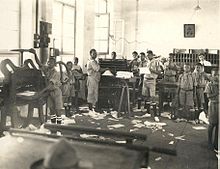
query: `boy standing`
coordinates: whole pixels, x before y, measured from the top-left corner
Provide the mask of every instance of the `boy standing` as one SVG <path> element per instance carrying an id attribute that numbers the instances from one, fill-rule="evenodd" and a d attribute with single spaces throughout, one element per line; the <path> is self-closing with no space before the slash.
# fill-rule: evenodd
<path id="1" fill-rule="evenodd" d="M 167 62 L 164 63 L 164 80 L 167 82 L 176 82 L 176 74 L 178 70 L 178 69 L 177 65 L 173 62 L 173 58 L 174 54 L 172 53 L 170 53 L 168 59 L 167 57 Z"/>
<path id="2" fill-rule="evenodd" d="M 60 124 L 62 123 L 61 112 L 62 106 L 63 108 L 62 93 L 60 87 L 61 86 L 60 75 L 56 70 L 55 68 L 56 62 L 55 58 L 49 58 L 47 66 L 42 64 L 36 54 L 36 52 L 34 49 L 30 49 L 30 52 L 34 54 L 35 55 L 35 59 L 40 68 L 43 72 L 46 78 L 47 82 L 47 87 L 42 90 L 41 93 L 46 92 L 48 92 L 48 106 L 50 110 L 51 122 L 54 123 Z"/>
<path id="3" fill-rule="evenodd" d="M 178 92 L 179 103 L 180 109 L 178 110 L 181 110 L 181 114 L 178 114 L 179 117 L 187 117 L 188 121 L 191 115 L 189 111 L 194 108 L 194 104 L 195 88 L 196 84 L 195 79 L 191 72 L 190 65 L 186 63 L 185 63 L 183 68 L 184 70 L 183 74 L 180 75 L 178 81 L 178 88 L 177 92 Z M 180 122 L 180 118 L 177 118 L 176 121 L 179 122 Z M 185 112 L 186 114 L 184 115 L 183 113 Z"/>
<path id="4" fill-rule="evenodd" d="M 209 105 L 208 110 L 209 116 L 208 114 L 209 119 L 208 136 L 208 145 L 210 149 L 217 149 L 218 147 L 218 126 L 219 120 L 218 122 L 219 116 L 219 106 L 218 108 L 219 102 L 219 76 L 218 69 L 213 69 L 211 73 L 212 73 L 211 81 L 208 83 L 205 89 L 205 93 L 206 93 L 209 100 Z M 215 130 L 214 143 L 212 140 L 213 132 L 214 128 Z"/>
<path id="5" fill-rule="evenodd" d="M 96 60 L 97 56 L 97 53 L 95 49 L 91 49 L 90 52 L 90 59 L 87 63 L 87 68 L 88 78 L 87 82 L 88 92 L 87 100 L 89 105 L 89 108 L 91 111 L 93 107 L 94 109 L 98 100 L 98 93 L 100 77 L 100 66 Z"/>
<path id="6" fill-rule="evenodd" d="M 195 71 L 193 73 L 194 79 L 195 77 L 196 85 L 195 105 L 195 109 L 198 111 L 197 115 L 196 120 L 198 120 L 199 115 L 199 111 L 200 112 L 204 110 L 204 102 L 205 104 L 204 96 L 204 92 L 207 81 L 208 80 L 209 80 L 208 76 L 203 70 L 204 67 L 203 66 L 201 63 L 197 63 L 195 67 Z"/>

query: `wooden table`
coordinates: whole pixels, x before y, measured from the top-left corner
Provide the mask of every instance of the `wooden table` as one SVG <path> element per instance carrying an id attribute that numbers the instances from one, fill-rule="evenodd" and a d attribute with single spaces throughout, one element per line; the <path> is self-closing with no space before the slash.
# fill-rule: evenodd
<path id="1" fill-rule="evenodd" d="M 0 150 L 0 169 L 13 169 L 17 168 L 22 169 L 29 169 L 30 165 L 34 162 L 40 159 L 44 156 L 51 144 L 57 141 L 57 139 L 40 136 L 28 135 L 20 135 L 12 136 L 14 135 L 9 135 L 0 139 L 0 144 L 3 145 Z M 122 147 L 118 146 L 112 146 L 98 144 L 86 142 L 72 141 L 72 145 L 76 151 L 79 158 L 84 160 L 89 161 L 93 164 L 93 169 L 138 169 L 141 165 L 145 156 L 143 152 Z"/>

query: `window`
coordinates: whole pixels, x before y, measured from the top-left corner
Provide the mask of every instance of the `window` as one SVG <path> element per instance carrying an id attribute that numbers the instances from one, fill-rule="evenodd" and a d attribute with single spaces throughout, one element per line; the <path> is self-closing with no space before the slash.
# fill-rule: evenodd
<path id="1" fill-rule="evenodd" d="M 95 8 L 96 12 L 95 21 L 95 48 L 98 52 L 100 55 L 104 55 L 109 53 L 109 35 L 110 19 L 110 15 L 111 14 L 107 13 L 107 0 L 96 0 L 96 4 Z"/>
<path id="2" fill-rule="evenodd" d="M 113 46 L 114 50 L 119 55 L 123 55 L 124 43 L 124 20 L 120 19 L 116 19 L 118 20 L 114 20 L 113 35 L 113 39 L 112 37 L 113 42 Z"/>
<path id="3" fill-rule="evenodd" d="M 1 0 L 0 11 L 1 11 L 0 18 L 0 41 L 0 50 L 8 50 L 12 49 L 19 48 L 20 34 L 19 35 L 20 25 L 20 17 L 19 19 L 20 12 L 19 7 L 20 9 L 20 2 L 17 0 Z"/>
<path id="4" fill-rule="evenodd" d="M 59 49 L 61 55 L 69 55 L 72 57 L 75 53 L 75 5 L 74 7 L 75 3 L 74 4 L 63 1 L 54 1 L 53 8 L 53 18 L 52 29 L 53 41 L 54 47 Z"/>

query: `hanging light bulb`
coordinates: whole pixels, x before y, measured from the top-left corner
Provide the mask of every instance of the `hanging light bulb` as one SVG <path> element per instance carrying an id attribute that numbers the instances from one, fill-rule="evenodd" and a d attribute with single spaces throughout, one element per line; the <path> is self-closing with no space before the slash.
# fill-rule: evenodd
<path id="1" fill-rule="evenodd" d="M 197 2 L 197 6 L 193 9 L 196 11 L 201 10 L 201 7 L 199 5 L 199 0 Z"/>

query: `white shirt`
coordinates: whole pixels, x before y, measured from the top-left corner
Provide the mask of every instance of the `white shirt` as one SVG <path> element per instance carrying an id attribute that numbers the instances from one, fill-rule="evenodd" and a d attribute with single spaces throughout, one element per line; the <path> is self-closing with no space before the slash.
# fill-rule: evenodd
<path id="1" fill-rule="evenodd" d="M 200 61 L 201 64 L 205 66 L 211 66 L 211 62 L 204 60 L 205 61 Z"/>

